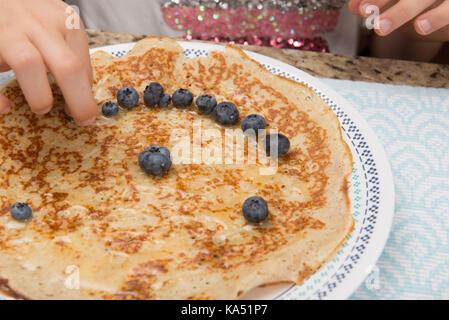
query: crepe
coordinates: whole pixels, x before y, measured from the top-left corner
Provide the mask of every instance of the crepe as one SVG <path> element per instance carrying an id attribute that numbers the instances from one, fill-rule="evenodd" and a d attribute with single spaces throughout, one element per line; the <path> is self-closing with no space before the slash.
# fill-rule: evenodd
<path id="1" fill-rule="evenodd" d="M 299 284 L 333 254 L 354 226 L 348 194 L 347 179 L 353 169 L 351 152 L 343 139 L 338 119 L 327 104 L 306 86 L 273 74 L 236 47 L 227 46 L 224 52 L 211 52 L 208 57 L 192 59 L 186 58 L 180 45 L 172 39 L 151 37 L 141 41 L 123 58 L 115 58 L 102 51 L 92 54 L 94 73 L 94 92 L 99 108 L 96 126 L 79 128 L 63 114 L 63 97 L 54 84 L 55 107 L 48 115 L 38 116 L 31 112 L 16 82 L 2 91 L 12 102 L 12 113 L 0 117 L 0 289 L 17 298 L 44 299 L 235 299 L 254 287 L 271 283 L 292 282 Z M 179 88 L 189 89 L 196 96 L 207 93 L 216 97 L 218 101 L 232 101 L 237 105 L 241 117 L 254 113 L 263 115 L 268 122 L 268 132 L 280 132 L 290 139 L 292 145 L 288 154 L 280 158 L 275 174 L 261 174 L 261 169 L 271 166 L 263 161 L 223 164 L 206 162 L 194 155 L 190 158 L 178 150 L 179 145 L 194 147 L 223 147 L 225 140 L 204 138 L 195 141 L 194 127 L 218 131 L 223 138 L 230 134 L 224 129 L 233 129 L 231 141 L 244 140 L 244 146 L 238 145 L 232 154 L 248 154 L 249 138 L 245 138 L 238 125 L 226 127 L 217 124 L 211 116 L 200 115 L 194 106 L 187 108 L 147 108 L 141 98 L 138 106 L 130 110 L 121 109 L 117 117 L 107 118 L 101 114 L 101 105 L 107 101 L 114 101 L 117 90 L 124 86 L 133 86 L 141 94 L 150 81 L 158 81 L 170 95 Z M 163 145 L 172 151 L 173 166 L 165 176 L 149 177 L 139 167 L 137 159 L 140 152 L 149 145 Z M 241 206 L 246 198 L 257 195 L 265 198 L 269 207 L 269 219 L 259 224 L 248 223 L 243 217 Z M 33 210 L 33 218 L 27 222 L 16 222 L 8 212 L 14 202 L 27 202 Z"/>

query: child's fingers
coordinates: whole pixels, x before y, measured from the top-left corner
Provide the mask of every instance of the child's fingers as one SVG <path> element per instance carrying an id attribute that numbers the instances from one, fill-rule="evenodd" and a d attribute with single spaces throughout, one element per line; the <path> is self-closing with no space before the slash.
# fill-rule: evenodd
<path id="1" fill-rule="evenodd" d="M 0 94 L 0 114 L 5 114 L 9 112 L 11 108 L 10 103 L 10 102 L 4 95 Z"/>
<path id="2" fill-rule="evenodd" d="M 361 0 L 351 0 L 348 5 L 349 7 L 350 12 L 355 15 L 359 15 L 360 13 L 360 9 L 359 11 L 360 5 L 360 3 L 363 1 Z"/>
<path id="3" fill-rule="evenodd" d="M 5 114 L 9 112 L 10 110 L 10 102 L 5 96 L 0 93 L 0 114 Z M 0 58 L 0 72 L 4 72 L 9 70 L 10 69 L 8 65 L 3 61 L 1 57 Z"/>
<path id="4" fill-rule="evenodd" d="M 441 5 L 425 13 L 419 17 L 415 21 L 415 28 L 417 32 L 422 35 L 427 35 L 432 33 L 448 25 L 449 25 L 449 1 L 444 1 Z M 448 41 L 449 36 L 447 33 L 444 41 Z"/>
<path id="5" fill-rule="evenodd" d="M 10 67 L 3 61 L 1 57 L 0 58 L 0 72 L 5 72 L 10 70 Z"/>
<path id="6" fill-rule="evenodd" d="M 6 64 L 10 66 L 14 70 L 17 80 L 21 87 L 24 95 L 32 111 L 38 114 L 43 114 L 49 112 L 53 105 L 53 96 L 48 81 L 47 72 L 42 58 L 39 52 L 26 37 L 21 38 L 3 37 L 0 46 L 0 50 L 2 57 Z"/>
<path id="7" fill-rule="evenodd" d="M 5 114 L 9 112 L 10 110 L 10 102 L 5 96 L 0 93 L 0 114 Z M 4 72 L 9 70 L 10 69 L 8 65 L 3 61 L 1 57 L 0 58 L 0 72 Z"/>
<path id="8" fill-rule="evenodd" d="M 69 46 L 72 50 L 79 58 L 82 62 L 87 72 L 90 83 L 92 84 L 93 76 L 89 50 L 87 34 L 86 33 L 83 25 L 81 25 L 81 29 L 77 30 L 68 30 L 65 36 L 66 41 Z"/>
<path id="9" fill-rule="evenodd" d="M 90 82 L 87 70 L 88 66 L 74 53 L 60 34 L 50 34 L 38 26 L 34 26 L 32 34 L 33 41 L 42 54 L 47 65 L 57 82 L 63 94 L 71 115 L 75 120 L 78 125 L 83 126 L 89 125 L 95 122 L 97 111 L 97 105 L 94 99 Z"/>
<path id="10" fill-rule="evenodd" d="M 418 15 L 423 11 L 431 6 L 436 0 L 402 0 L 387 10 L 378 17 L 378 22 L 376 30 L 375 28 L 376 33 L 382 36 L 386 36 L 392 32 L 414 18 Z"/>

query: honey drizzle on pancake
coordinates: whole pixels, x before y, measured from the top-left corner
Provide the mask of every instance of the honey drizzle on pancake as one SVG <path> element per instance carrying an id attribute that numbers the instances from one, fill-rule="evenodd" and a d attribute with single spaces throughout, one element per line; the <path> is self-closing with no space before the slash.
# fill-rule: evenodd
<path id="1" fill-rule="evenodd" d="M 98 105 L 113 99 L 121 86 L 133 86 L 141 93 L 150 80 L 158 80 L 170 94 L 179 88 L 187 88 L 197 96 L 205 92 L 216 96 L 219 101 L 233 101 L 238 106 L 242 117 L 252 113 L 262 114 L 269 124 L 268 129 L 276 129 L 294 140 L 291 151 L 279 162 L 278 172 L 273 176 L 259 176 L 260 165 L 220 165 L 176 164 L 164 178 L 148 177 L 138 169 L 137 156 L 147 145 L 162 145 L 170 148 L 170 134 L 175 127 L 191 129 L 195 120 L 201 118 L 206 127 L 217 127 L 211 119 L 200 115 L 192 108 L 188 110 L 173 108 L 163 110 L 146 108 L 141 99 L 137 107 L 128 111 L 121 110 L 116 118 L 108 119 L 100 116 L 96 126 L 81 129 L 66 119 L 62 111 L 63 99 L 58 88 L 54 86 L 55 108 L 46 116 L 38 116 L 31 113 L 17 84 L 9 86 L 5 92 L 13 102 L 13 114 L 0 117 L 0 236 L 0 250 L 13 255 L 22 252 L 34 268 L 40 266 L 39 255 L 33 251 L 33 242 L 21 240 L 38 237 L 50 252 L 58 252 L 64 261 L 82 265 L 88 270 L 95 270 L 95 264 L 106 266 L 106 274 L 87 273 L 82 276 L 85 295 L 109 299 L 116 298 L 144 299 L 167 298 L 161 289 L 170 290 L 174 296 L 183 296 L 175 290 L 182 281 L 169 278 L 170 273 L 185 274 L 213 270 L 225 278 L 241 266 L 256 265 L 265 261 L 266 257 L 292 242 L 304 238 L 309 231 L 324 229 L 327 223 L 313 217 L 313 212 L 326 206 L 327 168 L 331 162 L 327 131 L 313 120 L 290 99 L 248 72 L 240 64 L 228 62 L 223 52 L 212 52 L 209 57 L 197 59 L 184 58 L 180 49 L 153 48 L 138 56 L 116 59 L 95 65 L 95 89 Z M 245 223 L 241 213 L 242 200 L 256 193 L 269 202 L 270 216 L 261 226 Z M 9 205 L 18 200 L 28 202 L 34 211 L 33 219 L 22 228 L 10 228 Z M 198 292 L 190 297 L 209 297 L 205 292 Z M 64 267 L 61 261 L 54 269 Z M 116 270 L 127 270 L 126 276 Z"/>

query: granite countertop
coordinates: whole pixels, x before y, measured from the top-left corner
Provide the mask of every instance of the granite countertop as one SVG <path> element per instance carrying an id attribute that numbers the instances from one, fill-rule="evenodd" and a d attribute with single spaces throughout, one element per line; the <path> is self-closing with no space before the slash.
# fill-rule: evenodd
<path id="1" fill-rule="evenodd" d="M 428 63 L 414 62 L 364 57 L 357 57 L 333 54 L 311 52 L 287 49 L 279 49 L 268 47 L 242 46 L 245 49 L 259 53 L 279 60 L 287 63 L 318 77 L 359 81 L 376 82 L 392 84 L 442 88 L 449 88 L 449 65 L 444 65 Z M 89 44 L 91 48 L 95 47 L 128 42 L 135 42 L 146 36 L 126 33 L 103 32 L 94 30 L 88 30 Z"/>

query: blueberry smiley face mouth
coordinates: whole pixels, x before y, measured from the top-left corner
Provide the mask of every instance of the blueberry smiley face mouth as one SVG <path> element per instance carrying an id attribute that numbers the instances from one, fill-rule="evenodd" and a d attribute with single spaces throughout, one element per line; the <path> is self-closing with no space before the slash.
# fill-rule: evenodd
<path id="1" fill-rule="evenodd" d="M 196 104 L 200 113 L 204 115 L 207 115 L 211 113 L 215 108 L 217 106 L 217 102 L 216 98 L 210 95 L 206 94 L 199 96 L 196 100 Z"/>
<path id="2" fill-rule="evenodd" d="M 164 89 L 161 84 L 160 84 L 156 82 L 152 82 L 145 88 L 143 96 L 144 101 L 145 105 L 149 106 L 150 107 L 154 107 L 160 105 L 161 101 L 161 100 L 164 96 Z"/>
<path id="3" fill-rule="evenodd" d="M 260 132 L 258 131 L 266 129 L 266 121 L 264 117 L 260 115 L 256 114 L 252 114 L 247 116 L 242 120 L 242 122 L 241 127 L 244 132 L 247 133 L 251 132 L 256 135 Z M 248 131 L 251 130 L 253 131 Z"/>
<path id="4" fill-rule="evenodd" d="M 178 89 L 172 95 L 165 93 L 164 88 L 157 82 L 151 82 L 145 89 L 143 93 L 143 99 L 146 106 L 151 107 L 168 107 L 172 102 L 174 106 L 186 108 L 190 107 L 194 101 L 194 97 L 193 93 L 186 89 Z M 201 94 L 195 101 L 200 114 L 207 115 L 212 114 L 216 122 L 222 125 L 234 125 L 239 121 L 240 113 L 237 107 L 233 102 L 225 101 L 217 104 L 217 99 L 213 96 L 209 94 Z M 157 176 L 162 175 L 168 172 L 172 165 L 172 160 L 170 152 L 166 147 L 155 145 L 144 149 L 138 156 L 138 163 L 141 169 L 149 175 Z M 126 109 L 132 109 L 139 103 L 139 94 L 136 89 L 126 86 L 118 90 L 117 95 L 117 104 L 111 101 L 104 103 L 101 109 L 105 117 L 114 117 L 119 111 L 119 105 Z M 264 146 L 268 156 L 273 154 L 284 155 L 289 151 L 290 145 L 288 138 L 281 134 L 273 134 L 266 136 L 264 142 Z M 263 116 L 258 114 L 250 114 L 242 120 L 241 127 L 245 134 L 251 130 L 257 135 L 261 130 L 265 130 L 267 126 L 267 122 Z M 255 215 L 250 207 L 244 207 L 248 221 L 261 219 L 264 214 L 264 200 L 260 198 L 257 202 L 260 212 Z M 251 201 L 255 205 L 255 200 Z"/>
<path id="5" fill-rule="evenodd" d="M 118 90 L 117 95 L 117 100 L 118 104 L 124 108 L 130 109 L 136 106 L 139 100 L 139 95 L 136 89 L 135 89 L 131 87 L 127 86 Z"/>
<path id="6" fill-rule="evenodd" d="M 237 123 L 239 119 L 239 112 L 235 104 L 231 102 L 222 102 L 215 107 L 214 112 L 214 117 L 217 122 L 224 125 L 232 125 Z"/>
<path id="7" fill-rule="evenodd" d="M 189 90 L 185 89 L 179 89 L 173 93 L 172 97 L 172 101 L 174 105 L 178 107 L 182 107 L 186 108 L 191 106 L 193 102 L 194 98 L 194 96 Z"/>
<path id="8" fill-rule="evenodd" d="M 109 102 L 104 103 L 102 107 L 102 112 L 104 116 L 108 117 L 112 117 L 116 115 L 119 111 L 119 106 L 115 103 L 111 101 L 107 101 Z"/>
<path id="9" fill-rule="evenodd" d="M 264 141 L 264 147 L 266 151 L 267 154 L 271 156 L 281 156 L 287 154 L 290 148 L 290 141 L 285 135 L 277 133 L 275 134 L 267 135 Z"/>
<path id="10" fill-rule="evenodd" d="M 171 101 L 172 100 L 170 95 L 168 94 L 164 94 L 161 99 L 159 103 L 159 106 L 162 107 L 168 107 L 170 105 Z"/>

